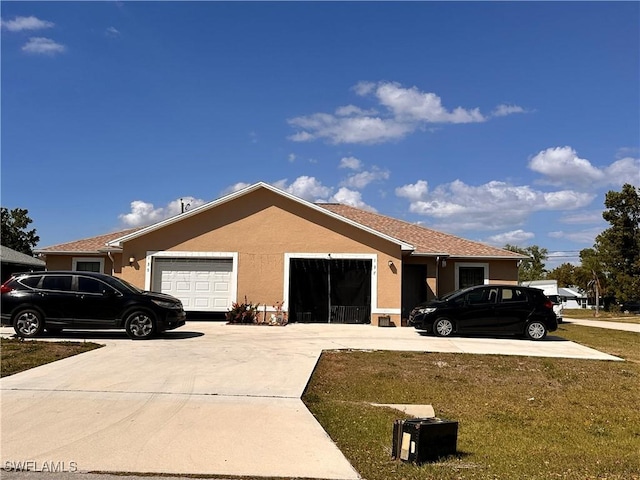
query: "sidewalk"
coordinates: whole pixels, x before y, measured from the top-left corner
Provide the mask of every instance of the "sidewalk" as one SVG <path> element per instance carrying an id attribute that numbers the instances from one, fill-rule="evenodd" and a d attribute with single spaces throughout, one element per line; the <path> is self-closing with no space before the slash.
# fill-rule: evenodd
<path id="1" fill-rule="evenodd" d="M 609 329 L 626 331 L 640 333 L 640 324 L 636 323 L 631 323 L 617 322 L 598 320 L 576 319 L 564 319 L 564 323 L 571 324 L 575 324 L 585 326 Z"/>

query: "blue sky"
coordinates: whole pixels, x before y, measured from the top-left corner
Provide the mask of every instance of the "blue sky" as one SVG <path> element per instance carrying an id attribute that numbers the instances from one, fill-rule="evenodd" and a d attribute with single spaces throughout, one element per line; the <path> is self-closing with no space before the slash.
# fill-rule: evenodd
<path id="1" fill-rule="evenodd" d="M 308 200 L 342 202 L 489 244 L 539 245 L 558 257 L 546 266 L 575 260 L 578 250 L 592 246 L 596 235 L 609 226 L 601 218 L 605 193 L 627 183 L 640 186 L 640 4 L 636 2 L 325 2 L 2 2 L 2 65 L 2 206 L 27 208 L 44 247 L 157 221 L 179 212 L 180 197 L 197 206 L 258 180 L 270 183 Z"/>

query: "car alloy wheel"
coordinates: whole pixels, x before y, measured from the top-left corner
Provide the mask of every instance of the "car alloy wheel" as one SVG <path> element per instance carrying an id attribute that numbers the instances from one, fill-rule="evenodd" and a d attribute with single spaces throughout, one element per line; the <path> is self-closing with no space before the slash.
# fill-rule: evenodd
<path id="1" fill-rule="evenodd" d="M 19 313 L 16 318 L 14 324 L 14 330 L 19 337 L 23 337 L 30 338 L 35 337 L 42 333 L 44 326 L 41 314 L 37 310 L 28 309 L 30 310 L 25 310 Z"/>
<path id="2" fill-rule="evenodd" d="M 526 335 L 529 339 L 534 340 L 540 340 L 546 337 L 547 332 L 547 328 L 541 321 L 535 321 L 528 324 L 526 330 Z"/>
<path id="3" fill-rule="evenodd" d="M 449 319 L 445 318 L 437 319 L 434 324 L 433 329 L 434 333 L 438 336 L 446 337 L 451 335 L 453 332 L 453 323 Z"/>
<path id="4" fill-rule="evenodd" d="M 125 327 L 127 334 L 133 339 L 147 339 L 154 335 L 155 327 L 155 322 L 151 315 L 142 311 L 131 313 L 127 319 Z"/>

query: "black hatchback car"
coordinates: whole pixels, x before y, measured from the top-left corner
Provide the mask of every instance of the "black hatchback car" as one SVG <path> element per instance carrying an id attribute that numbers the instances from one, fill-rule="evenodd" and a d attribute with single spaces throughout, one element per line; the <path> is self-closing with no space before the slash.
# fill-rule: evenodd
<path id="1" fill-rule="evenodd" d="M 481 285 L 458 290 L 442 297 L 415 307 L 410 314 L 409 323 L 417 329 L 430 331 L 439 336 L 448 336 L 454 333 L 501 334 L 514 334 L 523 335 L 532 340 L 541 340 L 550 332 L 557 330 L 557 317 L 553 310 L 553 304 L 540 289 L 513 285 Z"/>
<path id="2" fill-rule="evenodd" d="M 19 337 L 36 337 L 46 330 L 50 333 L 58 333 L 64 329 L 124 329 L 132 339 L 148 339 L 158 333 L 185 325 L 186 315 L 180 300 L 165 294 L 143 291 L 121 279 L 100 273 L 73 271 L 48 271 L 16 274 L 0 287 L 1 316 L 3 324 L 11 324 Z"/>

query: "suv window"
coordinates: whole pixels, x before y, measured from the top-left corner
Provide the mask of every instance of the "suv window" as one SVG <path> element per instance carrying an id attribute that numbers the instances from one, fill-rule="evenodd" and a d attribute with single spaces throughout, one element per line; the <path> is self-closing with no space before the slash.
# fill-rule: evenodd
<path id="1" fill-rule="evenodd" d="M 53 275 L 49 276 L 44 276 L 42 283 L 42 289 L 48 290 L 65 291 L 70 291 L 72 283 L 72 276 L 68 275 Z"/>
<path id="2" fill-rule="evenodd" d="M 31 288 L 36 288 L 38 285 L 42 276 L 38 275 L 36 276 L 27 276 L 22 278 L 18 280 L 18 283 Z"/>
<path id="3" fill-rule="evenodd" d="M 84 277 L 80 276 L 78 279 L 78 291 L 82 293 L 102 293 L 112 289 L 104 283 L 96 279 L 92 278 Z"/>

